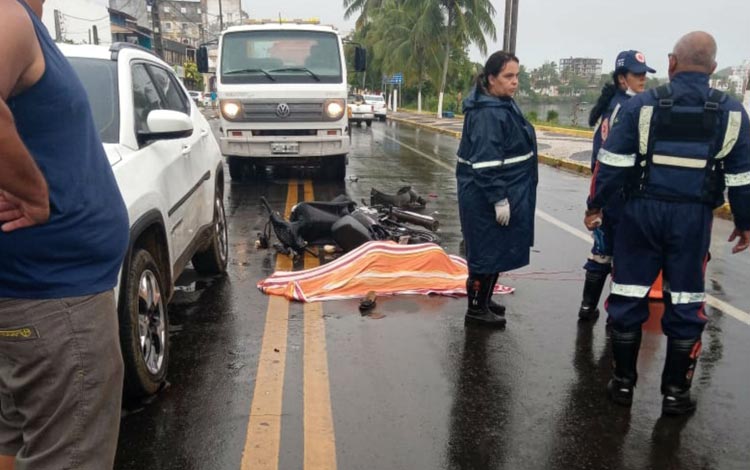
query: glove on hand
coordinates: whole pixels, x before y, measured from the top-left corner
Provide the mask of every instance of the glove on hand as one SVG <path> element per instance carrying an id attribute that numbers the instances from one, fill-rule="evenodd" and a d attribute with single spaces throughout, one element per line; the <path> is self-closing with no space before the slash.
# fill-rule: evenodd
<path id="1" fill-rule="evenodd" d="M 496 219 L 497 223 L 503 226 L 508 226 L 509 224 L 511 214 L 509 202 L 507 198 L 495 203 L 494 209 L 495 208 Z"/>

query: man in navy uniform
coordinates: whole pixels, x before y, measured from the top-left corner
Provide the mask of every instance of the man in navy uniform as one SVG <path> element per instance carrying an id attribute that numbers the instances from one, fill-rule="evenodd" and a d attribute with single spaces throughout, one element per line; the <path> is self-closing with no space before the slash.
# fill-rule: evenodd
<path id="1" fill-rule="evenodd" d="M 716 44 L 712 36 L 704 32 L 692 32 L 682 37 L 669 55 L 669 84 L 632 98 L 624 105 L 612 127 L 611 134 L 598 155 L 599 166 L 584 222 L 589 229 L 595 228 L 601 221 L 601 209 L 616 191 L 624 189 L 627 197 L 615 240 L 613 282 L 607 308 L 611 319 L 611 334 L 614 364 L 613 378 L 608 385 L 608 394 L 615 403 L 631 406 L 637 378 L 636 364 L 641 337 L 641 326 L 648 318 L 647 293 L 662 268 L 664 275 L 666 309 L 661 323 L 668 342 L 661 387 L 663 414 L 685 414 L 695 410 L 695 402 L 690 395 L 690 385 L 701 346 L 701 335 L 707 320 L 705 313 L 704 275 L 710 241 L 713 209 L 724 202 L 724 190 L 728 191 L 735 227 L 729 241 L 739 240 L 731 252 L 741 252 L 750 246 L 750 127 L 747 114 L 739 102 L 709 87 L 709 77 L 716 67 Z"/>

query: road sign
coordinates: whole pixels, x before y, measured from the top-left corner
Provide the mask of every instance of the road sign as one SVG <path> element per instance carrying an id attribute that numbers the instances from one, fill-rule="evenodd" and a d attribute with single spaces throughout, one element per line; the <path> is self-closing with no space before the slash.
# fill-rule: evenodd
<path id="1" fill-rule="evenodd" d="M 389 84 L 402 84 L 403 82 L 403 74 L 401 73 L 395 73 L 387 80 Z"/>

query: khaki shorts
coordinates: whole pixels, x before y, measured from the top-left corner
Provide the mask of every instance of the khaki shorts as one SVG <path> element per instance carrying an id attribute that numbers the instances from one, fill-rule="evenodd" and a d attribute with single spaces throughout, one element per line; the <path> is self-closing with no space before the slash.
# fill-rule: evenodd
<path id="1" fill-rule="evenodd" d="M 123 367 L 119 342 L 117 318 L 113 291 L 96 295 L 52 300 L 0 299 L 0 455 L 16 456 L 16 470 L 56 469 L 99 470 L 113 468 L 120 422 Z"/>

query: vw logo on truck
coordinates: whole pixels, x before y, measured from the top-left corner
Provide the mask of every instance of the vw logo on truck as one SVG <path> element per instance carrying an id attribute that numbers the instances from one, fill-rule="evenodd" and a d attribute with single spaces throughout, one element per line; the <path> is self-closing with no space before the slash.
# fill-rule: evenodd
<path id="1" fill-rule="evenodd" d="M 276 115 L 280 118 L 285 118 L 289 116 L 290 114 L 290 108 L 288 104 L 284 103 L 279 103 L 276 109 Z"/>

